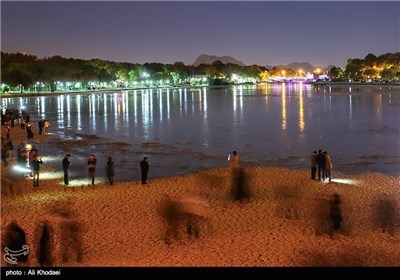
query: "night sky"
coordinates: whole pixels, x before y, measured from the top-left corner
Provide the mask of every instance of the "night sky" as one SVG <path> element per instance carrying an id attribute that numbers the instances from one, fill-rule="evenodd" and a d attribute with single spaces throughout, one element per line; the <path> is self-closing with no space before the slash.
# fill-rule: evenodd
<path id="1" fill-rule="evenodd" d="M 6 52 L 24 52 L 41 57 L 57 56 L 87 59 L 98 58 L 105 60 L 143 64 L 147 62 L 174 63 L 178 60 L 191 65 L 201 53 L 220 56 L 229 55 L 247 64 L 268 65 L 287 64 L 293 62 L 308 62 L 315 66 L 345 66 L 348 58 L 364 58 L 369 52 L 376 55 L 400 51 L 400 2 L 364 2 L 280 1 L 276 2 L 266 1 L 244 2 L 233 1 L 209 2 L 126 1 L 118 2 L 92 1 L 71 1 L 65 2 L 33 1 L 27 2 L 1 1 L 1 51 Z"/>

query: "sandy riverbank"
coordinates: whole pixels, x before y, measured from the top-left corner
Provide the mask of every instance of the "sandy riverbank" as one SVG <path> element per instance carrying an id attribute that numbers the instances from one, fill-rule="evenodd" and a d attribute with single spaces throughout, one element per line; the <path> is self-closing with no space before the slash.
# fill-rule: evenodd
<path id="1" fill-rule="evenodd" d="M 118 183 L 112 186 L 101 182 L 92 187 L 84 183 L 79 187 L 63 187 L 61 173 L 43 167 L 42 172 L 55 175 L 40 179 L 40 188 L 33 188 L 32 178 L 23 178 L 10 174 L 11 167 L 2 167 L 1 178 L 2 199 L 1 208 L 2 241 L 10 238 L 9 224 L 15 223 L 25 234 L 25 244 L 29 246 L 30 252 L 26 261 L 18 264 L 24 266 L 36 266 L 45 260 L 55 266 L 284 266 L 400 266 L 400 212 L 399 177 L 368 173 L 353 176 L 334 173 L 334 181 L 329 183 L 309 180 L 309 170 L 297 171 L 283 168 L 265 167 L 245 168 L 246 181 L 250 191 L 250 198 L 242 202 L 234 201 L 230 194 L 231 183 L 230 170 L 224 167 L 205 170 L 191 174 L 150 180 L 144 188 L 138 181 Z M 179 239 L 168 245 L 164 241 L 167 224 L 160 214 L 160 206 L 166 194 L 175 199 L 200 197 L 210 205 L 202 209 L 199 238 L 188 234 L 183 226 L 179 231 Z M 342 200 L 343 221 L 341 230 L 333 230 L 329 215 L 329 199 L 333 193 L 338 193 Z M 44 141 L 44 136 L 38 136 L 34 141 Z M 15 144 L 20 143 L 14 133 Z M 7 264 L 2 257 L 2 266 Z"/>

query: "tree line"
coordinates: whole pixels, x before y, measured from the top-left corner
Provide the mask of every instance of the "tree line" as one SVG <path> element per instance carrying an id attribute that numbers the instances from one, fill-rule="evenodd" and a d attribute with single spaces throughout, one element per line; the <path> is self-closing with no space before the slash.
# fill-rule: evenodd
<path id="1" fill-rule="evenodd" d="M 57 55 L 40 59 L 36 56 L 22 53 L 7 53 L 1 52 L 1 83 L 13 87 L 22 86 L 26 89 L 31 89 L 39 83 L 47 85 L 50 91 L 57 91 L 57 83 L 70 81 L 82 83 L 84 89 L 88 84 L 109 83 L 114 82 L 116 86 L 143 84 L 151 80 L 154 86 L 169 80 L 170 85 L 190 84 L 193 77 L 207 77 L 208 84 L 216 85 L 236 83 L 240 81 L 245 82 L 260 82 L 265 81 L 269 78 L 282 75 L 293 76 L 300 75 L 297 70 L 281 67 L 275 67 L 271 69 L 257 65 L 243 66 L 229 63 L 224 65 L 220 60 L 210 64 L 201 64 L 197 66 L 186 65 L 182 62 L 176 62 L 172 64 L 150 63 L 141 64 L 109 61 L 98 59 L 85 60 L 81 59 L 65 58 Z M 348 59 L 345 69 L 333 66 L 327 74 L 335 81 L 374 81 L 378 80 L 393 81 L 400 81 L 400 53 L 388 53 L 378 56 L 369 53 L 364 59 Z"/>

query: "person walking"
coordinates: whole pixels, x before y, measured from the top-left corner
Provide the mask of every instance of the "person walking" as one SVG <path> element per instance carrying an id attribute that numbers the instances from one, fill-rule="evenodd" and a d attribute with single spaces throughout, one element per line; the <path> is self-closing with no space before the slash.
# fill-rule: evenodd
<path id="1" fill-rule="evenodd" d="M 149 169 L 149 163 L 147 161 L 147 157 L 144 157 L 142 161 L 140 163 L 141 174 L 141 178 L 142 184 L 147 184 L 147 177 Z"/>
<path id="2" fill-rule="evenodd" d="M 94 185 L 95 177 L 95 172 L 97 160 L 94 154 L 91 154 L 89 157 L 87 165 L 88 165 L 88 169 L 89 181 L 91 178 L 91 184 Z"/>
<path id="3" fill-rule="evenodd" d="M 312 155 L 310 157 L 311 173 L 311 179 L 314 180 L 316 179 L 317 163 L 316 159 L 317 157 L 317 151 L 313 151 Z"/>
<path id="4" fill-rule="evenodd" d="M 113 162 L 112 157 L 108 157 L 107 166 L 107 176 L 109 180 L 110 185 L 113 185 L 114 177 L 114 160 Z"/>
<path id="5" fill-rule="evenodd" d="M 39 178 L 40 164 L 43 164 L 43 160 L 42 162 L 41 157 L 40 159 L 36 153 L 35 155 L 32 162 L 33 178 L 33 186 L 35 187 L 39 187 Z"/>
<path id="6" fill-rule="evenodd" d="M 66 154 L 66 155 L 63 160 L 62 163 L 64 174 L 64 184 L 67 185 L 69 184 L 68 171 L 69 166 L 71 163 L 69 160 L 69 159 L 71 155 L 70 154 Z"/>

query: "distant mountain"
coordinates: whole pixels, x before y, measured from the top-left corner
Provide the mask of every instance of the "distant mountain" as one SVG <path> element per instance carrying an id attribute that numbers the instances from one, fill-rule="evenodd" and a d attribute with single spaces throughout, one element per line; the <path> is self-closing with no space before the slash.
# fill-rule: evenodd
<path id="1" fill-rule="evenodd" d="M 334 65 L 330 65 L 324 68 L 326 72 L 327 71 L 330 71 L 331 69 L 332 68 L 337 66 Z"/>
<path id="2" fill-rule="evenodd" d="M 313 73 L 314 70 L 318 68 L 323 69 L 325 70 L 323 71 L 329 71 L 332 67 L 336 67 L 334 65 L 330 65 L 326 67 L 316 66 L 314 66 L 307 62 L 303 62 L 301 63 L 297 62 L 293 62 L 287 65 L 275 65 L 277 66 L 266 65 L 266 68 L 269 69 L 273 69 L 274 67 L 279 68 L 289 68 L 295 71 L 301 70 L 305 72 L 306 73 Z"/>
<path id="3" fill-rule="evenodd" d="M 219 60 L 220 61 L 224 64 L 231 63 L 231 64 L 235 64 L 243 66 L 247 66 L 245 64 L 241 62 L 230 56 L 224 56 L 220 57 L 216 56 L 208 55 L 203 54 L 198 57 L 197 58 L 193 64 L 195 66 L 197 66 L 201 64 L 207 64 L 211 65 L 214 62 Z"/>
<path id="4" fill-rule="evenodd" d="M 312 66 L 310 63 L 304 62 L 301 63 L 295 62 L 288 64 L 286 67 L 291 69 L 295 71 L 301 70 L 307 73 L 307 72 L 312 73 L 316 67 Z"/>
<path id="5" fill-rule="evenodd" d="M 336 67 L 334 65 L 330 65 L 326 67 L 316 66 L 314 66 L 307 62 L 293 62 L 287 65 L 275 65 L 277 66 L 268 65 L 264 66 L 268 69 L 279 68 L 289 68 L 295 71 L 301 70 L 305 72 L 306 73 L 313 73 L 315 69 L 319 68 L 320 69 L 324 69 L 324 71 L 329 71 L 332 67 Z M 199 56 L 198 57 L 192 65 L 197 66 L 201 64 L 206 64 L 210 65 L 214 62 L 219 60 L 220 61 L 224 64 L 230 63 L 239 65 L 243 66 L 247 66 L 245 64 L 241 62 L 230 56 L 220 56 L 222 57 L 203 54 Z"/>

